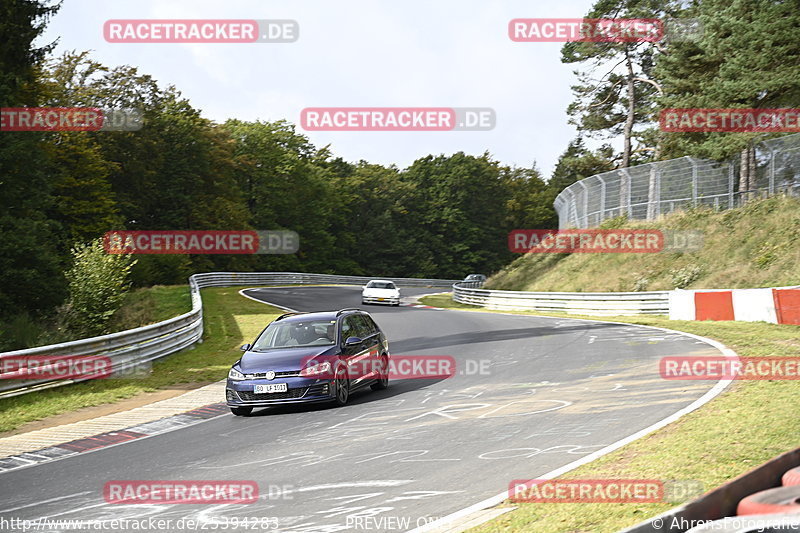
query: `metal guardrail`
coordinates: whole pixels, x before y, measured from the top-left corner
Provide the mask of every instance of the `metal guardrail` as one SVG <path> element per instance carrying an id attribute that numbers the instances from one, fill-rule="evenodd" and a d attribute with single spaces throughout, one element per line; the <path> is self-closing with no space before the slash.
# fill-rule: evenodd
<path id="1" fill-rule="evenodd" d="M 110 358 L 114 373 L 123 373 L 202 341 L 203 327 L 202 301 L 199 289 L 210 287 L 240 286 L 332 284 L 361 285 L 374 278 L 358 276 L 341 276 L 322 274 L 287 272 L 259 272 L 253 273 L 213 272 L 192 275 L 189 280 L 193 309 L 187 313 L 155 324 L 111 334 L 86 339 L 16 351 L 0 353 L 0 372 L 9 366 L 3 362 L 33 356 L 101 356 Z M 81 380 L 49 378 L 35 379 L 3 379 L 11 376 L 0 373 L 0 398 L 13 396 L 73 383 Z M 381 278 L 394 281 L 398 286 L 413 287 L 450 287 L 456 280 L 423 279 L 419 278 Z"/>
<path id="2" fill-rule="evenodd" d="M 606 293 L 538 292 L 491 290 L 476 288 L 465 282 L 458 282 L 453 285 L 453 300 L 460 303 L 483 306 L 495 310 L 525 310 L 599 316 L 659 314 L 669 314 L 669 291 Z"/>

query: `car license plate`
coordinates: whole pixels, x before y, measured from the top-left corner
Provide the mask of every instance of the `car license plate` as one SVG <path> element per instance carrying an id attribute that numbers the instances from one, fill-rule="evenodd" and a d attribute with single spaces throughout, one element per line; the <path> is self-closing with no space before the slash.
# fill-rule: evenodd
<path id="1" fill-rule="evenodd" d="M 281 383 L 275 384 L 254 385 L 254 393 L 268 393 L 287 392 L 288 388 L 287 383 Z"/>
<path id="2" fill-rule="evenodd" d="M 385 298 L 378 298 L 379 301 L 385 301 Z"/>

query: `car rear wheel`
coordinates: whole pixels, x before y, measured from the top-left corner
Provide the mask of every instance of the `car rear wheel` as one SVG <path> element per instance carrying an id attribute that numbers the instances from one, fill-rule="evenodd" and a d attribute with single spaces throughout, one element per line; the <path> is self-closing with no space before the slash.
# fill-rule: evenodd
<path id="1" fill-rule="evenodd" d="M 231 412 L 236 416 L 245 416 L 250 415 L 253 409 L 252 407 L 231 407 Z"/>
<path id="2" fill-rule="evenodd" d="M 344 366 L 339 366 L 336 370 L 333 384 L 334 392 L 334 403 L 338 406 L 345 406 L 349 398 L 349 381 L 347 372 Z"/>
<path id="3" fill-rule="evenodd" d="M 381 368 L 378 380 L 371 385 L 372 390 L 383 390 L 388 387 L 389 379 L 388 359 L 385 355 L 381 359 Z"/>

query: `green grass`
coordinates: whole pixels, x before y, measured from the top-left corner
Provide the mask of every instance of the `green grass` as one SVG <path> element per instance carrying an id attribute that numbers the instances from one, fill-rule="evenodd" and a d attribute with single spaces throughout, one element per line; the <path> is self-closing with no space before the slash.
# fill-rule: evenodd
<path id="1" fill-rule="evenodd" d="M 126 295 L 121 308 L 112 316 L 111 331 L 121 331 L 138 327 L 169 319 L 191 310 L 191 298 L 189 285 L 176 285 L 174 286 L 155 286 L 133 290 Z"/>
<path id="2" fill-rule="evenodd" d="M 526 254 L 504 268 L 488 280 L 486 288 L 512 290 L 545 291 L 620 291 L 665 290 L 676 288 L 745 288 L 795 285 L 800 283 L 800 198 L 777 197 L 754 201 L 743 207 L 721 212 L 704 207 L 675 213 L 654 222 L 634 221 L 623 223 L 618 219 L 607 221 L 603 227 L 644 228 L 703 231 L 705 238 L 703 249 L 690 253 L 652 253 L 624 254 L 620 253 Z"/>
<path id="3" fill-rule="evenodd" d="M 143 378 L 95 380 L 0 400 L 0 432 L 12 430 L 27 422 L 86 407 L 101 405 L 132 397 L 138 394 L 182 384 L 203 384 L 213 382 L 224 378 L 233 362 L 240 356 L 239 345 L 251 341 L 271 320 L 285 311 L 241 297 L 237 288 L 212 288 L 202 290 L 204 306 L 204 343 L 154 362 L 152 374 Z M 153 316 L 154 320 L 175 316 L 185 311 L 182 292 L 170 286 L 155 291 L 155 300 L 164 304 Z"/>
<path id="4" fill-rule="evenodd" d="M 737 381 L 719 396 L 704 406 L 674 423 L 591 463 L 568 473 L 564 478 L 631 478 L 673 480 L 699 480 L 709 490 L 799 445 L 800 423 L 797 410 L 800 381 Z M 675 504 L 523 504 L 516 510 L 469 531 L 476 533 L 530 531 L 557 533 L 591 532 L 596 533 L 614 532 L 672 508 Z M 720 341 L 742 356 L 800 356 L 800 327 L 762 323 L 673 321 L 663 317 L 607 317 L 612 321 L 663 327 L 695 334 Z M 422 303 L 438 307 L 452 307 L 449 295 L 434 295 L 421 298 Z M 513 314 L 544 315 L 532 311 Z M 473 310 L 487 311 L 470 305 Z M 569 316 L 569 318 L 598 318 Z"/>

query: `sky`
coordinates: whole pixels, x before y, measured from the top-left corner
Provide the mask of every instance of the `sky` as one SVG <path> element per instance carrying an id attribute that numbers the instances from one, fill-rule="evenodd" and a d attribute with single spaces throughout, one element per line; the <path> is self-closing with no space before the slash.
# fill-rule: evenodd
<path id="1" fill-rule="evenodd" d="M 534 164 L 549 178 L 560 154 L 577 134 L 565 111 L 571 100 L 575 66 L 560 64 L 560 43 L 520 43 L 511 41 L 507 34 L 508 21 L 517 18 L 581 18 L 591 8 L 592 0 L 562 0 L 554 3 L 535 0 L 271 0 L 65 0 L 37 45 L 59 39 L 55 52 L 92 50 L 92 58 L 108 66 L 131 65 L 154 77 L 162 86 L 175 85 L 205 117 L 221 123 L 227 119 L 274 121 L 284 119 L 298 125 L 297 130 L 318 147 L 329 145 L 334 155 L 355 163 L 360 160 L 406 168 L 417 158 L 461 151 L 475 156 L 487 152 L 503 164 L 528 167 Z M 301 110 L 308 107 L 490 107 L 496 111 L 496 127 L 490 131 L 390 132 L 334 132 L 304 131 L 299 126 Z M 299 24 L 299 39 L 293 43 L 201 44 L 108 43 L 103 36 L 103 23 L 111 19 L 292 19 Z"/>

